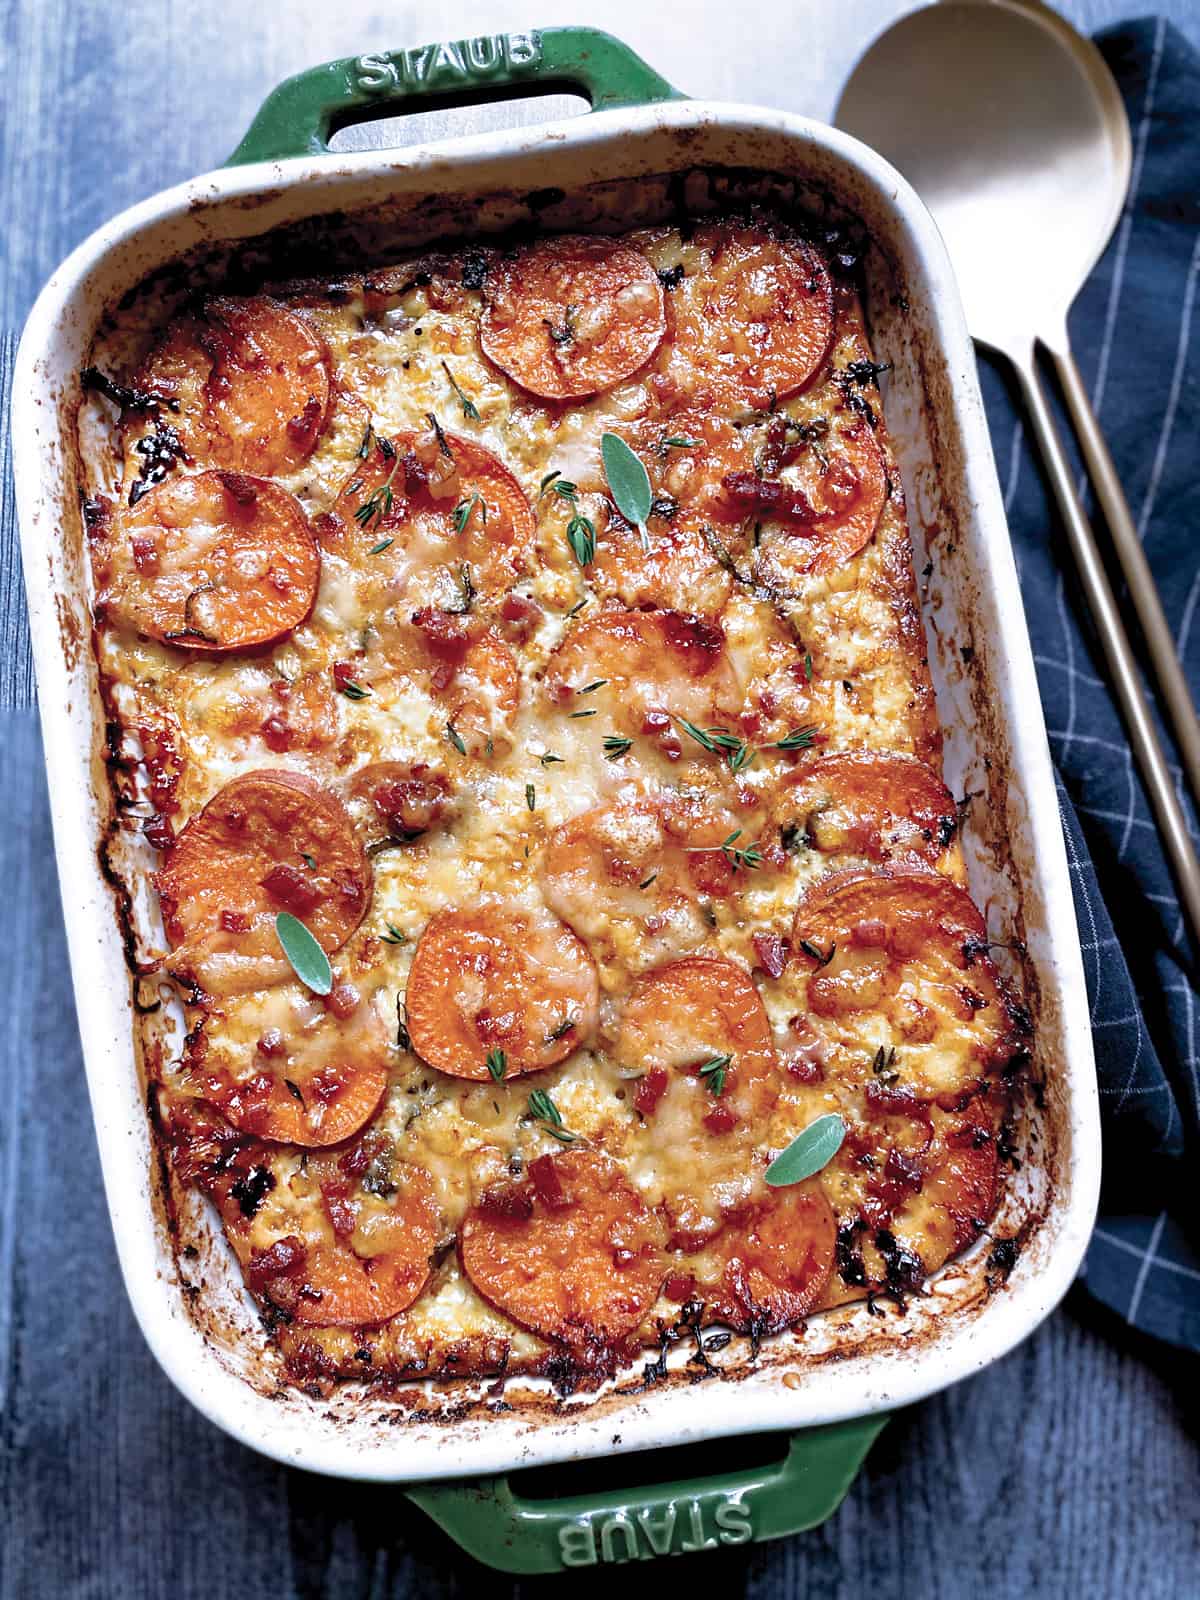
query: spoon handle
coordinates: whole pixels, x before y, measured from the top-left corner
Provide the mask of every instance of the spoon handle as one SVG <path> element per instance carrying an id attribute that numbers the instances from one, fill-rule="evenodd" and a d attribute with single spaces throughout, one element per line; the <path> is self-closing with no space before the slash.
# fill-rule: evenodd
<path id="1" fill-rule="evenodd" d="M 1154 723 L 1136 662 L 1089 523 L 1075 489 L 1071 468 L 1052 418 L 1031 347 L 1020 356 L 1009 352 L 1017 371 L 1085 595 L 1095 623 L 1133 749 L 1168 856 L 1175 873 L 1195 945 L 1200 950 L 1200 864 L 1188 830 L 1184 810 L 1172 784 L 1169 769 Z"/>
<path id="2" fill-rule="evenodd" d="M 1125 579 L 1194 799 L 1200 804 L 1200 721 L 1150 567 L 1115 467 L 1083 381 L 1069 347 L 1049 347 L 1085 461 Z"/>

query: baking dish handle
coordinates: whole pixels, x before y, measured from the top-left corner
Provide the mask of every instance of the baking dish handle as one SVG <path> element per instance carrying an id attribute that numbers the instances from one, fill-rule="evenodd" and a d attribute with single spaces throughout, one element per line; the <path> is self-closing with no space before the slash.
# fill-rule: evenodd
<path id="1" fill-rule="evenodd" d="M 462 1548 L 487 1566 L 509 1573 L 538 1574 L 707 1550 L 787 1536 L 818 1525 L 836 1510 L 888 1417 L 876 1415 L 794 1433 L 782 1462 L 693 1480 L 553 1499 L 523 1498 L 507 1477 L 417 1486 L 404 1492 Z"/>
<path id="2" fill-rule="evenodd" d="M 452 106 L 524 95 L 574 91 L 584 94 L 595 111 L 683 97 L 621 41 L 603 31 L 585 27 L 559 27 L 520 33 L 501 33 L 333 61 L 288 78 L 269 95 L 227 165 L 330 153 L 329 139 L 338 128 L 354 123 L 440 106 Z"/>

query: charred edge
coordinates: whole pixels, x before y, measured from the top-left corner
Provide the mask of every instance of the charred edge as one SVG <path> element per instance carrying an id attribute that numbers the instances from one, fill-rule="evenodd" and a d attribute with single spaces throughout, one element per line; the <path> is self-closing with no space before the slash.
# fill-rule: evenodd
<path id="1" fill-rule="evenodd" d="M 148 391 L 121 384 L 94 366 L 88 366 L 83 369 L 80 376 L 84 391 L 100 393 L 119 407 L 122 412 L 141 412 L 157 415 L 163 407 L 174 412 L 179 412 L 179 401 L 172 399 L 166 399 Z"/>
<path id="2" fill-rule="evenodd" d="M 875 1234 L 874 1243 L 885 1263 L 886 1291 L 902 1311 L 906 1306 L 906 1296 L 918 1292 L 923 1286 L 926 1275 L 920 1256 L 902 1246 L 890 1230 L 882 1229 Z"/>
<path id="3" fill-rule="evenodd" d="M 866 1288 L 868 1284 L 866 1269 L 860 1247 L 860 1236 L 867 1231 L 867 1223 L 858 1217 L 845 1220 L 839 1225 L 836 1238 L 835 1255 L 837 1270 L 843 1282 L 848 1286 Z"/>
<path id="4" fill-rule="evenodd" d="M 1021 1246 L 1020 1240 L 1016 1237 L 1008 1237 L 997 1240 L 987 1258 L 987 1268 L 986 1281 L 989 1292 L 993 1292 L 1006 1283 L 1019 1257 Z"/>

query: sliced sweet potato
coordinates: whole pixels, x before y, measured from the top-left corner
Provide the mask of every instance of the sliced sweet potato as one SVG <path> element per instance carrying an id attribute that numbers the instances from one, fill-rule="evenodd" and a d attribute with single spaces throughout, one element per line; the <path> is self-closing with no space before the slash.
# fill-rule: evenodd
<path id="1" fill-rule="evenodd" d="M 182 650 L 205 653 L 246 650 L 278 642 L 308 616 L 316 595 L 320 572 L 319 548 L 298 501 L 276 484 L 233 471 L 215 470 L 169 479 L 117 514 L 95 547 L 99 610 L 113 620 Z"/>
<path id="2" fill-rule="evenodd" d="M 986 1078 L 1009 1075 L 1026 1056 L 1029 1022 L 1025 1011 L 1013 1000 L 988 953 L 986 923 L 966 892 L 946 876 L 920 867 L 894 865 L 877 870 L 851 869 L 818 883 L 798 904 L 794 922 L 790 976 L 799 986 L 798 998 L 830 1048 L 870 1062 L 880 1045 L 880 1021 L 887 1023 L 887 1047 L 896 1050 L 900 1083 L 917 1097 L 950 1107 L 969 1098 Z"/>
<path id="3" fill-rule="evenodd" d="M 737 710 L 742 697 L 721 627 L 691 614 L 675 611 L 612 611 L 575 625 L 549 659 L 543 684 L 552 703 L 569 712 L 580 690 L 602 678 L 618 706 L 618 721 L 631 732 L 642 733 L 647 712 L 665 713 L 704 728 Z"/>
<path id="4" fill-rule="evenodd" d="M 726 960 L 695 956 L 661 966 L 638 981 L 627 1002 L 615 1050 L 619 1065 L 642 1074 L 634 1102 L 644 1121 L 636 1137 L 639 1161 L 653 1179 L 669 1223 L 672 1248 L 697 1248 L 722 1227 L 731 1185 L 745 1188 L 751 1152 L 763 1136 L 764 1122 L 777 1098 L 779 1078 L 771 1027 L 755 983 L 745 970 Z"/>
<path id="5" fill-rule="evenodd" d="M 519 1324 L 587 1356 L 597 1356 L 636 1327 L 656 1300 L 665 1270 L 660 1226 L 615 1162 L 596 1151 L 575 1149 L 537 1158 L 526 1181 L 482 1195 L 463 1223 L 459 1242 L 464 1270 L 479 1293 Z"/>
<path id="6" fill-rule="evenodd" d="M 170 968 L 213 995 L 274 983 L 291 974 L 275 933 L 275 917 L 284 910 L 299 918 L 329 954 L 345 943 L 364 915 L 371 896 L 371 870 L 344 806 L 333 793 L 305 775 L 280 769 L 247 773 L 228 782 L 189 823 L 166 854 L 156 879 L 166 932 L 175 952 Z"/>
<path id="7" fill-rule="evenodd" d="M 259 1138 L 311 1148 L 337 1144 L 352 1136 L 375 1114 L 386 1088 L 394 1037 L 394 1021 L 344 983 L 323 1003 L 293 985 L 282 985 L 263 996 L 239 997 L 209 1011 L 189 1035 L 183 1061 L 189 1081 L 201 1096 L 217 1106 L 235 1128 Z"/>
<path id="8" fill-rule="evenodd" d="M 808 846 L 825 854 L 857 855 L 878 861 L 914 859 L 933 867 L 942 861 L 957 832 L 957 807 L 948 789 L 933 770 L 914 756 L 868 750 L 846 750 L 806 755 L 781 781 L 771 807 L 773 823 L 785 834 L 798 828 Z"/>
<path id="9" fill-rule="evenodd" d="M 431 1178 L 423 1168 L 401 1159 L 380 1139 L 380 1151 L 369 1158 L 381 1172 L 386 1164 L 386 1182 L 354 1170 L 355 1151 L 314 1153 L 298 1173 L 287 1153 L 252 1143 L 242 1147 L 230 1164 L 201 1178 L 219 1210 L 252 1291 L 298 1321 L 327 1327 L 380 1323 L 409 1307 L 427 1283 L 442 1223 Z"/>
<path id="10" fill-rule="evenodd" d="M 432 427 L 426 432 L 402 432 L 389 439 L 372 436 L 367 456 L 355 466 L 321 528 L 322 544 L 356 563 L 373 551 L 370 570 L 394 590 L 407 591 L 427 603 L 431 576 L 455 581 L 465 568 L 474 591 L 487 597 L 507 591 L 528 568 L 535 535 L 535 518 L 521 485 L 497 455 L 475 441 Z"/>
<path id="11" fill-rule="evenodd" d="M 178 405 L 170 420 L 196 463 L 269 476 L 290 472 L 308 458 L 325 428 L 330 406 L 330 355 L 323 339 L 302 319 L 268 297 L 246 299 L 208 298 L 196 313 L 175 319 L 146 365 L 141 384 L 149 392 Z"/>
<path id="12" fill-rule="evenodd" d="M 494 264 L 486 286 L 487 307 L 481 325 L 481 345 L 487 357 L 530 393 L 552 400 L 580 399 L 610 387 L 642 368 L 658 348 L 666 328 L 663 292 L 652 266 L 640 252 L 604 238 L 572 235 L 544 239 Z"/>
<path id="13" fill-rule="evenodd" d="M 431 1065 L 454 1076 L 480 1080 L 541 1070 L 563 1059 L 593 1035 L 598 1013 L 598 979 L 592 958 L 573 932 L 550 913 L 507 904 L 487 904 L 470 909 L 440 912 L 428 923 L 413 958 L 405 999 L 408 1027 L 415 1052 Z M 489 1058 L 504 1070 L 489 1070 Z"/>
<path id="14" fill-rule="evenodd" d="M 781 1189 L 757 1187 L 752 1198 L 732 1217 L 701 1257 L 686 1261 L 696 1280 L 695 1297 L 705 1300 L 710 1316 L 743 1332 L 764 1336 L 795 1324 L 819 1303 L 835 1262 L 837 1231 L 835 1216 L 818 1178 Z"/>
<path id="15" fill-rule="evenodd" d="M 818 574 L 830 572 L 859 552 L 873 536 L 889 494 L 886 458 L 874 432 L 866 422 L 861 422 L 841 432 L 825 453 L 809 452 L 804 469 L 795 483 L 745 472 L 730 473 L 723 481 L 728 494 L 747 512 L 781 521 L 787 532 L 812 541 L 813 551 L 805 570 Z"/>
<path id="16" fill-rule="evenodd" d="M 767 408 L 805 387 L 819 371 L 829 349 L 834 323 L 832 285 L 823 258 L 810 244 L 791 232 L 761 224 L 701 224 L 691 241 L 703 253 L 700 267 L 686 273 L 669 298 L 671 352 L 668 367 L 679 385 L 698 397 L 703 394 L 729 408 Z"/>

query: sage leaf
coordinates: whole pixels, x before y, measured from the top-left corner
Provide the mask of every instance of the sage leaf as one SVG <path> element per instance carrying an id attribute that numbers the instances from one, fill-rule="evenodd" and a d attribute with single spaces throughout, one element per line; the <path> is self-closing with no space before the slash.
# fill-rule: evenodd
<path id="1" fill-rule="evenodd" d="M 645 524 L 651 510 L 653 499 L 649 478 L 645 467 L 639 458 L 619 436 L 606 432 L 601 438 L 601 451 L 605 474 L 613 500 L 623 518 L 638 529 L 644 547 L 649 549 L 649 539 Z"/>
<path id="2" fill-rule="evenodd" d="M 276 932 L 285 955 L 297 977 L 312 991 L 321 996 L 328 995 L 332 988 L 332 969 L 324 950 L 303 922 L 290 913 L 280 912 L 275 919 Z"/>
<path id="3" fill-rule="evenodd" d="M 818 1118 L 802 1131 L 770 1165 L 765 1174 L 765 1183 L 776 1188 L 789 1186 L 802 1181 L 823 1169 L 838 1152 L 845 1137 L 846 1126 L 839 1114 L 827 1114 Z"/>

